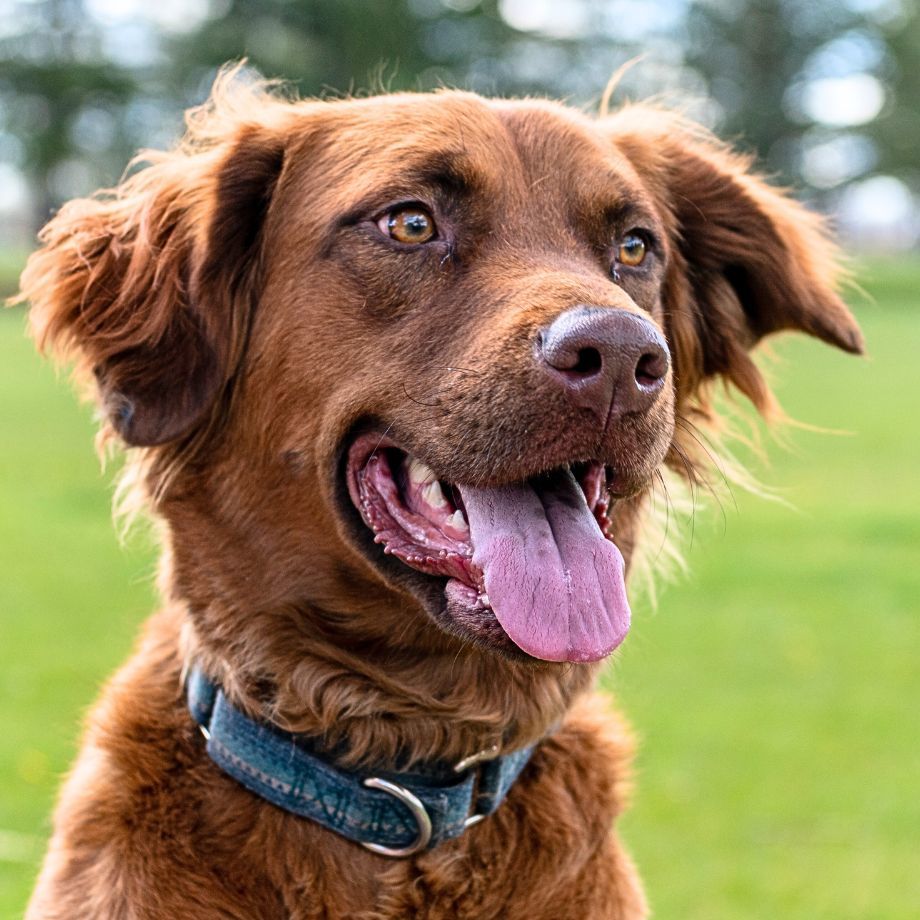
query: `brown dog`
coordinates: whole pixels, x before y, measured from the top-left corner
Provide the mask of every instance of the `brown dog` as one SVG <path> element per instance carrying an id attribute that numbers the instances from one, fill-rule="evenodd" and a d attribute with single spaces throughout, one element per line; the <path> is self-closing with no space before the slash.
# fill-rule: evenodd
<path id="1" fill-rule="evenodd" d="M 460 91 L 300 104 L 219 84 L 210 105 L 192 115 L 187 140 L 108 194 L 68 204 L 48 225 L 22 279 L 38 340 L 74 362 L 99 398 L 107 431 L 128 445 L 130 480 L 162 524 L 164 609 L 150 621 L 137 653 L 108 686 L 57 809 L 55 834 L 28 914 L 30 918 L 637 918 L 647 914 L 636 876 L 614 833 L 629 751 L 627 733 L 589 694 L 601 660 L 623 640 L 630 620 L 623 584 L 654 478 L 665 466 L 689 476 L 697 466 L 689 425 L 711 416 L 707 388 L 722 377 L 767 411 L 770 394 L 747 352 L 761 337 L 781 329 L 800 329 L 852 353 L 861 351 L 860 331 L 835 293 L 834 254 L 816 218 L 748 172 L 748 164 L 674 115 L 639 105 L 596 120 L 548 101 L 489 101 Z M 398 788 L 363 791 L 416 820 L 418 834 L 395 859 L 272 802 L 272 794 L 302 793 L 261 767 L 232 779 L 239 756 L 202 737 L 185 699 L 188 674 L 206 675 L 252 732 L 313 753 L 338 783 L 386 774 Z M 444 784 L 443 768 L 475 755 L 458 774 L 484 788 L 488 756 L 505 765 L 531 744 L 532 755 L 486 819 L 438 839 L 404 793 L 418 775 Z"/>

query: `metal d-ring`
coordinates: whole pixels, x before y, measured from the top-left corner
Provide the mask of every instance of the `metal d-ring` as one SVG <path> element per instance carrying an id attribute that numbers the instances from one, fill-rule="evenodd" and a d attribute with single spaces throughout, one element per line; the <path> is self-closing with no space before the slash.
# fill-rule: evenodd
<path id="1" fill-rule="evenodd" d="M 500 745 L 496 743 L 489 747 L 465 758 L 458 762 L 453 768 L 454 772 L 459 773 L 465 772 L 469 768 L 482 762 L 493 760 L 498 757 L 500 749 Z"/>
<path id="2" fill-rule="evenodd" d="M 381 778 L 371 777 L 364 780 L 363 786 L 388 793 L 404 804 L 409 810 L 417 823 L 418 833 L 415 841 L 407 847 L 399 848 L 392 848 L 384 845 L 362 841 L 361 845 L 372 852 L 389 857 L 400 858 L 407 857 L 425 849 L 429 844 L 432 834 L 432 823 L 424 805 L 417 796 L 403 786 Z"/>
<path id="3" fill-rule="evenodd" d="M 462 773 L 484 762 L 493 760 L 499 756 L 500 748 L 500 744 L 496 743 L 489 747 L 462 759 L 453 768 L 456 773 Z M 463 825 L 464 830 L 482 821 L 488 815 L 481 813 L 474 813 L 466 818 Z"/>

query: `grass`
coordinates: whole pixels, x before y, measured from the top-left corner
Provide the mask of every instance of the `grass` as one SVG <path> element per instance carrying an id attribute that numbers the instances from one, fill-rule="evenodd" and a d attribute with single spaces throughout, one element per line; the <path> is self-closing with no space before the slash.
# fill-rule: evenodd
<path id="1" fill-rule="evenodd" d="M 24 313 L 0 310 L 0 429 L 5 433 L 0 456 L 0 677 L 0 919 L 21 916 L 49 827 L 48 816 L 59 780 L 73 756 L 79 719 L 105 678 L 129 650 L 137 625 L 152 608 L 151 553 L 123 551 L 116 541 L 109 514 L 110 494 L 92 448 L 92 422 L 86 406 L 79 410 L 65 380 L 57 380 L 49 367 L 40 363 L 24 333 Z"/>
<path id="2" fill-rule="evenodd" d="M 15 248 L 10 249 L 0 249 L 0 299 L 13 295 L 18 287 L 18 278 L 27 255 L 26 251 Z"/>
<path id="3" fill-rule="evenodd" d="M 920 622 L 920 439 L 917 422 L 920 265 L 882 265 L 867 285 L 878 301 L 858 307 L 872 358 L 856 361 L 808 340 L 781 340 L 776 347 L 783 364 L 775 372 L 784 406 L 799 420 L 851 432 L 846 436 L 794 431 L 794 451 L 771 451 L 773 463 L 761 476 L 798 509 L 739 494 L 736 507 L 697 516 L 688 577 L 664 591 L 657 613 L 638 606 L 634 630 L 606 680 L 640 733 L 635 803 L 623 822 L 623 833 L 642 871 L 657 918 L 681 920 L 761 917 L 907 920 L 915 917 L 920 898 L 920 733 L 918 729 Z M 138 624 L 153 605 L 151 551 L 119 548 L 109 518 L 109 490 L 93 455 L 91 413 L 77 408 L 68 387 L 34 356 L 19 310 L 0 315 L 0 429 L 7 434 L 0 455 L 0 839 L 0 920 L 21 915 L 41 856 L 56 788 L 74 753 L 80 717 L 104 679 L 127 653 Z"/>

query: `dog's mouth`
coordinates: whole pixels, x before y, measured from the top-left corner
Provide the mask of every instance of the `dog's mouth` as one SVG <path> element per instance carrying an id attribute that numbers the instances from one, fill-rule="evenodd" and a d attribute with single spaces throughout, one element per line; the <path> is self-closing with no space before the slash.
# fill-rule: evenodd
<path id="1" fill-rule="evenodd" d="M 596 661 L 608 655 L 624 640 L 630 624 L 622 555 L 607 535 L 607 472 L 600 462 L 579 462 L 509 485 L 489 487 L 441 481 L 429 467 L 377 433 L 358 436 L 348 450 L 346 476 L 351 499 L 384 552 L 426 575 L 445 578 L 446 611 L 455 629 L 501 646 L 510 642 L 525 654 L 547 661 Z"/>

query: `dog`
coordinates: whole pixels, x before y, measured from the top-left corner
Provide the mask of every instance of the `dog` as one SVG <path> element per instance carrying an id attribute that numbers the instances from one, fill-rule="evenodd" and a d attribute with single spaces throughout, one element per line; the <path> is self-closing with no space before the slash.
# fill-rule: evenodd
<path id="1" fill-rule="evenodd" d="M 84 743 L 57 805 L 52 841 L 27 914 L 31 920 L 58 918 L 641 918 L 648 912 L 638 877 L 614 830 L 626 799 L 631 742 L 626 726 L 592 690 L 602 662 L 623 642 L 631 621 L 624 576 L 635 564 L 657 476 L 703 476 L 695 429 L 715 419 L 713 386 L 729 383 L 768 415 L 774 401 L 749 352 L 765 335 L 797 329 L 853 354 L 863 350 L 859 328 L 839 297 L 837 257 L 819 218 L 753 173 L 750 162 L 676 114 L 640 103 L 594 117 L 549 100 L 491 100 L 460 91 L 302 102 L 223 76 L 175 151 L 154 153 L 116 189 L 65 205 L 46 227 L 21 279 L 38 344 L 69 364 L 101 410 L 102 437 L 128 448 L 122 494 L 147 507 L 160 526 L 162 606 L 89 717 Z"/>

